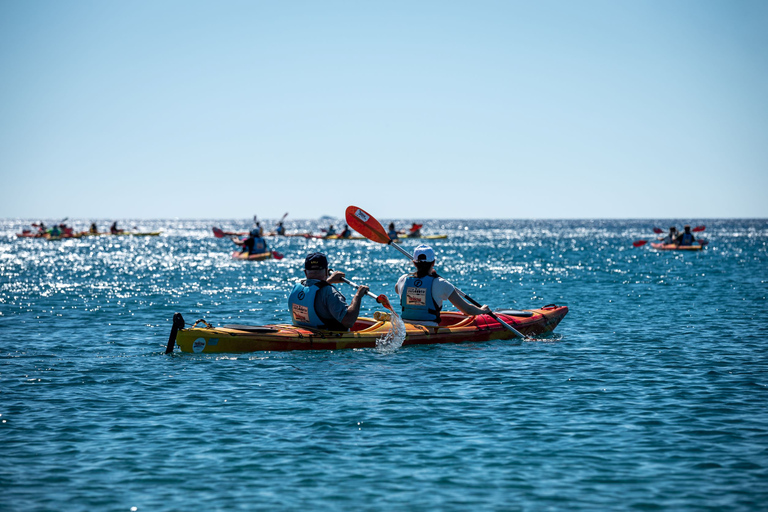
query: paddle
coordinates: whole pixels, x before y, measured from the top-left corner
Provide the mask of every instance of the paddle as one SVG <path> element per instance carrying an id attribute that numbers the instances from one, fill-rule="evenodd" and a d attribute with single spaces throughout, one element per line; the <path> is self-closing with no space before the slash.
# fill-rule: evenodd
<path id="1" fill-rule="evenodd" d="M 633 241 L 633 246 L 636 247 L 640 247 L 646 244 L 647 244 L 648 241 L 646 240 L 638 240 L 634 242 Z"/>
<path id="2" fill-rule="evenodd" d="M 692 229 L 693 232 L 701 232 L 705 230 L 705 226 L 703 225 L 699 225 L 701 226 L 697 226 Z"/>
<path id="3" fill-rule="evenodd" d="M 374 299 L 381 304 L 386 308 L 396 314 L 393 309 L 388 299 L 385 294 L 376 295 L 369 291 L 365 294 Z M 359 289 L 358 285 L 345 278 L 340 278 L 343 282 L 352 286 Z"/>
<path id="4" fill-rule="evenodd" d="M 664 232 L 661 228 L 655 227 L 653 229 L 654 233 L 659 234 L 665 233 Z"/>
<path id="5" fill-rule="evenodd" d="M 393 247 L 405 256 L 412 261 L 412 255 L 391 240 L 383 226 L 372 216 L 360 208 L 355 206 L 349 206 L 346 210 L 345 215 L 348 226 L 354 229 L 367 238 L 372 241 L 388 245 Z M 491 312 L 490 316 L 511 332 L 521 338 L 526 339 L 527 337 L 499 318 L 495 313 Z M 476 306 L 481 307 L 482 305 L 457 288 L 455 288 L 456 292 L 461 296 Z"/>

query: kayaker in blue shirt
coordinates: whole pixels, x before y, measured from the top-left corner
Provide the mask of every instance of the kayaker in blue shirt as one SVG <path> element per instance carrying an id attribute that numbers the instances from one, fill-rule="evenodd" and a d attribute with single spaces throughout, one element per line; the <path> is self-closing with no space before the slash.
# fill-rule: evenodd
<path id="1" fill-rule="evenodd" d="M 387 233 L 391 241 L 392 240 L 396 240 L 398 237 L 398 233 L 393 222 L 391 222 L 388 226 L 388 233 Z"/>
<path id="2" fill-rule="evenodd" d="M 678 246 L 690 246 L 692 245 L 697 241 L 692 233 L 690 225 L 684 225 L 684 232 L 678 235 L 676 242 Z"/>
<path id="3" fill-rule="evenodd" d="M 369 288 L 363 285 L 358 288 L 348 306 L 346 299 L 333 285 L 342 281 L 345 276 L 343 272 L 335 271 L 331 273 L 328 268 L 328 261 L 324 254 L 316 252 L 308 255 L 305 260 L 304 269 L 306 279 L 296 284 L 289 297 L 289 309 L 291 313 L 293 325 L 340 331 L 348 331 L 355 323 L 358 317 L 362 299 L 368 292 Z"/>
<path id="4" fill-rule="evenodd" d="M 349 225 L 345 224 L 343 229 L 339 236 L 341 238 L 348 238 L 352 235 L 352 231 L 351 230 L 348 226 Z"/>
<path id="5" fill-rule="evenodd" d="M 242 245 L 242 252 L 252 254 L 261 254 L 269 251 L 265 239 L 261 236 L 260 227 L 256 227 L 250 231 L 248 238 L 239 243 Z"/>
<path id="6" fill-rule="evenodd" d="M 413 263 L 416 268 L 416 272 L 401 276 L 395 286 L 402 308 L 402 318 L 412 323 L 417 323 L 422 325 L 435 326 L 439 324 L 443 301 L 447 299 L 464 314 L 471 315 L 491 314 L 491 309 L 486 305 L 477 307 L 465 301 L 458 293 L 453 285 L 443 278 L 438 276 L 434 268 L 435 262 L 435 252 L 430 246 L 422 244 L 415 248 L 413 255 Z"/>
<path id="7" fill-rule="evenodd" d="M 281 222 L 283 221 L 279 222 L 276 228 L 276 234 L 279 236 L 284 236 L 285 234 L 285 228 L 283 222 Z"/>
<path id="8" fill-rule="evenodd" d="M 336 235 L 336 231 L 333 225 L 330 225 L 328 229 L 326 230 L 326 234 L 325 236 L 327 237 Z"/>

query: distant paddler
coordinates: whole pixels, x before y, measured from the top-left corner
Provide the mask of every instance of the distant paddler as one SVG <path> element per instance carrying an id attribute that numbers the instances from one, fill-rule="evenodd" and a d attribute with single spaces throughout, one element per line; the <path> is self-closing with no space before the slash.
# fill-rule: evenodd
<path id="1" fill-rule="evenodd" d="M 421 229 L 423 225 L 423 224 L 412 223 L 412 225 L 407 234 L 408 237 L 414 238 L 421 237 Z"/>
<path id="2" fill-rule="evenodd" d="M 440 321 L 440 314 L 443 302 L 448 300 L 465 315 L 493 314 L 488 305 L 477 307 L 469 303 L 460 296 L 452 284 L 438 275 L 434 267 L 436 259 L 434 250 L 428 245 L 422 244 L 414 249 L 412 263 L 417 268 L 415 272 L 401 276 L 395 286 L 395 290 L 400 297 L 400 301 L 402 308 L 402 318 L 409 322 L 432 326 L 437 326 Z"/>
<path id="3" fill-rule="evenodd" d="M 305 279 L 295 285 L 289 297 L 289 308 L 292 318 L 293 325 L 339 331 L 347 331 L 353 327 L 359 315 L 362 297 L 369 293 L 369 288 L 364 285 L 358 287 L 349 305 L 347 305 L 346 298 L 332 285 L 344 282 L 345 274 L 339 271 L 329 272 L 327 257 L 322 253 L 316 252 L 306 255 L 304 266 Z"/>
<path id="4" fill-rule="evenodd" d="M 89 234 L 94 235 L 98 235 L 99 233 L 97 226 L 98 225 L 94 222 L 92 222 L 89 229 Z"/>
<path id="5" fill-rule="evenodd" d="M 696 241 L 696 239 L 692 233 L 690 225 L 684 225 L 684 232 L 679 234 L 676 238 L 674 243 L 680 246 L 689 246 L 693 245 Z"/>
<path id="6" fill-rule="evenodd" d="M 675 241 L 679 233 L 678 232 L 675 226 L 671 226 L 667 235 L 663 237 L 659 237 L 658 240 L 663 244 L 671 244 L 675 243 Z"/>
<path id="7" fill-rule="evenodd" d="M 233 242 L 242 246 L 241 252 L 251 254 L 249 255 L 258 254 L 262 254 L 268 252 L 268 248 L 266 240 L 261 235 L 260 225 L 250 231 L 249 235 L 245 240 L 239 241 L 233 238 Z"/>
<path id="8" fill-rule="evenodd" d="M 116 220 L 110 227 L 110 234 L 115 235 L 124 233 L 124 230 L 118 228 L 118 225 L 117 227 L 118 222 Z"/>
<path id="9" fill-rule="evenodd" d="M 394 222 L 390 222 L 388 226 L 387 233 L 388 237 L 389 236 L 390 240 L 397 240 L 399 235 L 397 230 L 396 230 Z"/>

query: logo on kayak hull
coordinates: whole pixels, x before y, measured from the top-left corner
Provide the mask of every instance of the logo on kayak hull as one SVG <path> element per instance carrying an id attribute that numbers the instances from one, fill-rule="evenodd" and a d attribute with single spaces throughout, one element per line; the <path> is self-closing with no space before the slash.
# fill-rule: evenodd
<path id="1" fill-rule="evenodd" d="M 206 346 L 206 341 L 203 337 L 195 339 L 192 346 L 194 354 L 195 353 L 202 353 Z"/>

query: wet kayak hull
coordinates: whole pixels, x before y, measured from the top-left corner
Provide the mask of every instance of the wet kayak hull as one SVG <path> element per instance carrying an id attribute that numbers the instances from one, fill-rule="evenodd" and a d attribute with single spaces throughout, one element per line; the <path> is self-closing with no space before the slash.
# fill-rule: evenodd
<path id="1" fill-rule="evenodd" d="M 376 341 L 390 330 L 390 322 L 361 317 L 350 332 L 335 332 L 284 325 L 247 326 L 237 325 L 218 327 L 205 326 L 179 329 L 175 336 L 175 342 L 183 352 L 196 353 L 237 353 L 263 351 L 320 350 L 333 350 L 376 347 Z M 514 334 L 488 315 L 467 316 L 457 312 L 444 312 L 440 327 L 430 327 L 406 323 L 406 336 L 403 345 L 478 342 L 493 340 L 504 340 L 515 338 Z M 564 306 L 548 306 L 540 309 L 507 314 L 498 311 L 500 318 L 524 334 L 534 336 L 552 332 L 569 310 Z"/>

